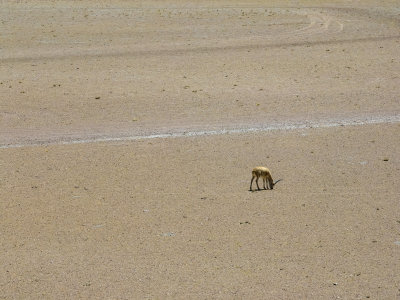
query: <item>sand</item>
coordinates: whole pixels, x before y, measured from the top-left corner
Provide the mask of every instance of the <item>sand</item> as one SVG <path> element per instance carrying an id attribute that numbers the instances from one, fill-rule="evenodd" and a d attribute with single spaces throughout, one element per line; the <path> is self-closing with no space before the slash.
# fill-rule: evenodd
<path id="1" fill-rule="evenodd" d="M 137 1 L 3 1 L 0 5 L 1 34 L 0 59 L 0 299 L 236 299 L 400 299 L 400 219 L 398 179 L 400 175 L 400 124 L 399 85 L 400 7 L 396 1 L 312 1 L 151 1 L 144 3 Z M 249 192 L 251 168 L 263 164 L 271 170 L 274 180 L 283 179 L 271 190 Z"/>

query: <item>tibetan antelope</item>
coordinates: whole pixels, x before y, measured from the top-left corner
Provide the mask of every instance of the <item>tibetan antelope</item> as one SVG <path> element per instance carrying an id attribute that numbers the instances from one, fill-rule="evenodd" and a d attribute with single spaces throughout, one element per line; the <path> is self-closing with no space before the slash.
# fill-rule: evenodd
<path id="1" fill-rule="evenodd" d="M 252 191 L 252 184 L 255 177 L 256 179 L 256 184 L 259 191 L 260 189 L 260 188 L 258 184 L 258 179 L 261 177 L 263 181 L 263 185 L 264 189 L 270 188 L 268 189 L 273 189 L 274 185 L 281 180 L 281 179 L 277 181 L 274 183 L 269 169 L 265 167 L 257 167 L 252 170 L 252 177 L 250 185 L 250 191 Z"/>

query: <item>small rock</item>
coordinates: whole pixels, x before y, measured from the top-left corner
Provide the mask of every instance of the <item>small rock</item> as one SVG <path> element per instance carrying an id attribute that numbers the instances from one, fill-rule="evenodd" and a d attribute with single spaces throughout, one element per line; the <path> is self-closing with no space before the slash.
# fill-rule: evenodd
<path id="1" fill-rule="evenodd" d="M 175 236 L 175 233 L 173 232 L 166 232 L 168 233 L 163 233 L 162 236 L 166 237 L 170 237 Z"/>

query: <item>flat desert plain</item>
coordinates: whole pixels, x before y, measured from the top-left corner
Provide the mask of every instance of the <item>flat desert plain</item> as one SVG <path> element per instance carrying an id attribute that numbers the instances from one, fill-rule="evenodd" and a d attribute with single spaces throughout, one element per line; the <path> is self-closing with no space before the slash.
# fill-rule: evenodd
<path id="1" fill-rule="evenodd" d="M 398 1 L 305 1 L 170 0 L 162 1 L 3 1 L 0 9 L 0 299 L 400 299 L 400 6 Z M 252 167 L 268 166 L 275 180 L 282 179 L 273 190 L 249 191 Z"/>

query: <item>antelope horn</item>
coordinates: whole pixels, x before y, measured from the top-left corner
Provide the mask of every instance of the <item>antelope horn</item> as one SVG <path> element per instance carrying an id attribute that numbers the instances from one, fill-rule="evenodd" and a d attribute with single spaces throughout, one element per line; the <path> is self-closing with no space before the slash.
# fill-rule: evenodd
<path id="1" fill-rule="evenodd" d="M 284 179 L 280 179 L 276 181 L 272 184 L 276 185 L 278 182 L 283 180 Z"/>

